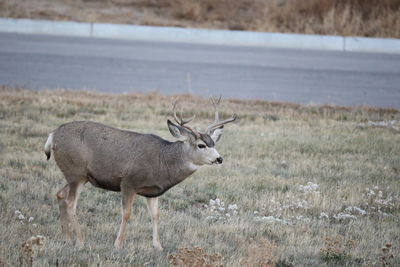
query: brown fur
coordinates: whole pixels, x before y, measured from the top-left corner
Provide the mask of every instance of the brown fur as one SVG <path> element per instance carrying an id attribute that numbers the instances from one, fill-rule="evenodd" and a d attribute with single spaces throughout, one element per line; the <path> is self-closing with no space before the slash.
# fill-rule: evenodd
<path id="1" fill-rule="evenodd" d="M 51 134 L 45 146 L 45 153 L 49 159 L 53 150 L 55 161 L 67 180 L 67 185 L 57 193 L 63 234 L 66 239 L 72 240 L 75 232 L 78 247 L 83 247 L 83 238 L 76 214 L 77 199 L 84 184 L 88 182 L 97 187 L 113 191 L 122 191 L 122 219 L 119 233 L 115 243 L 116 248 L 122 248 L 127 223 L 131 213 L 131 207 L 136 194 L 147 197 L 148 206 L 153 222 L 153 246 L 157 249 L 162 250 L 158 235 L 158 223 L 159 213 L 157 197 L 192 174 L 202 164 L 222 163 L 222 159 L 212 145 L 208 152 L 199 150 L 196 145 L 206 139 L 208 144 L 215 143 L 208 134 L 202 134 L 202 138 L 196 138 L 182 127 L 176 125 L 169 121 L 168 126 L 175 137 L 191 136 L 184 141 L 170 142 L 151 134 L 142 134 L 130 131 L 117 129 L 98 123 L 86 121 L 80 121 L 63 124 Z M 218 132 L 218 139 L 221 132 L 219 127 Z"/>

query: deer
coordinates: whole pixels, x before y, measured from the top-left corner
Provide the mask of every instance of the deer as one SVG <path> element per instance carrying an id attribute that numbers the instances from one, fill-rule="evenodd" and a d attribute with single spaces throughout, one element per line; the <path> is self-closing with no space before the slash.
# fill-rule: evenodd
<path id="1" fill-rule="evenodd" d="M 214 121 L 206 127 L 205 131 L 200 131 L 188 125 L 196 116 L 184 120 L 181 112 L 179 117 L 176 112 L 177 100 L 173 101 L 172 111 L 175 124 L 168 118 L 167 123 L 169 131 L 177 141 L 171 142 L 153 134 L 144 134 L 132 131 L 114 128 L 100 123 L 89 121 L 75 121 L 60 125 L 57 129 L 50 133 L 44 147 L 44 151 L 49 161 L 52 153 L 56 164 L 66 179 L 67 183 L 56 195 L 59 207 L 62 235 L 68 241 L 73 242 L 76 238 L 76 247 L 84 248 L 84 240 L 78 220 L 76 211 L 78 198 L 84 186 L 87 182 L 96 187 L 111 191 L 121 192 L 121 212 L 122 218 L 117 237 L 114 244 L 115 248 L 119 250 L 123 248 L 127 224 L 131 214 L 133 202 L 136 195 L 145 196 L 152 223 L 152 244 L 155 250 L 160 251 L 164 250 L 160 243 L 158 226 L 160 213 L 158 198 L 171 188 L 184 180 L 196 171 L 201 165 L 215 165 L 222 164 L 223 160 L 214 145 L 219 141 L 225 124 L 235 121 L 237 117 L 236 113 L 229 118 L 221 121 L 219 115 L 220 96 L 218 100 L 211 98 L 214 109 Z"/>

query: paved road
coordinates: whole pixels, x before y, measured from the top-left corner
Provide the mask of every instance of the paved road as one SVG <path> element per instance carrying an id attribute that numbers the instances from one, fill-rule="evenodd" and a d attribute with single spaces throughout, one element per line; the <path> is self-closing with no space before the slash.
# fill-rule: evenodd
<path id="1" fill-rule="evenodd" d="M 400 108 L 400 55 L 370 54 L 298 50 L 262 48 L 230 47 L 102 39 L 0 33 L 0 84 L 17 85 L 33 89 L 49 88 L 90 89 L 109 92 L 144 92 L 157 91 L 164 94 L 189 93 L 205 96 L 222 93 L 224 97 L 247 98 L 259 98 L 272 101 L 284 101 L 307 104 L 364 105 Z"/>

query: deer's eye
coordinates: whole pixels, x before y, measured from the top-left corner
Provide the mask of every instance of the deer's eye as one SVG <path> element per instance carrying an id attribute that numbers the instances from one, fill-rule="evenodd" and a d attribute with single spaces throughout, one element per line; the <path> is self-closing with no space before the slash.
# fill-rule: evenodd
<path id="1" fill-rule="evenodd" d="M 198 148 L 201 149 L 203 149 L 207 147 L 203 144 L 198 144 Z"/>

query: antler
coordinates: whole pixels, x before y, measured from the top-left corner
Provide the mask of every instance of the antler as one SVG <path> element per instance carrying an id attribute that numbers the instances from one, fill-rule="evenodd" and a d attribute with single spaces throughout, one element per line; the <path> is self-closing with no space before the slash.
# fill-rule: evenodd
<path id="1" fill-rule="evenodd" d="M 177 100 L 176 98 L 173 102 L 173 115 L 175 120 L 180 126 L 185 128 L 195 135 L 197 137 L 199 136 L 198 132 L 193 129 L 185 124 L 186 124 L 192 121 L 195 117 L 195 115 L 188 119 L 184 120 L 181 114 L 181 117 L 178 117 L 177 113 L 176 115 L 176 110 Z"/>
<path id="2" fill-rule="evenodd" d="M 235 121 L 237 117 L 237 116 L 235 113 L 231 118 L 221 121 L 219 121 L 219 114 L 218 107 L 221 100 L 221 94 L 219 98 L 217 101 L 211 96 L 211 100 L 213 104 L 215 112 L 215 118 L 213 123 L 209 125 L 206 129 L 206 133 L 208 133 L 208 135 L 211 131 L 212 130 L 227 123 Z"/>

